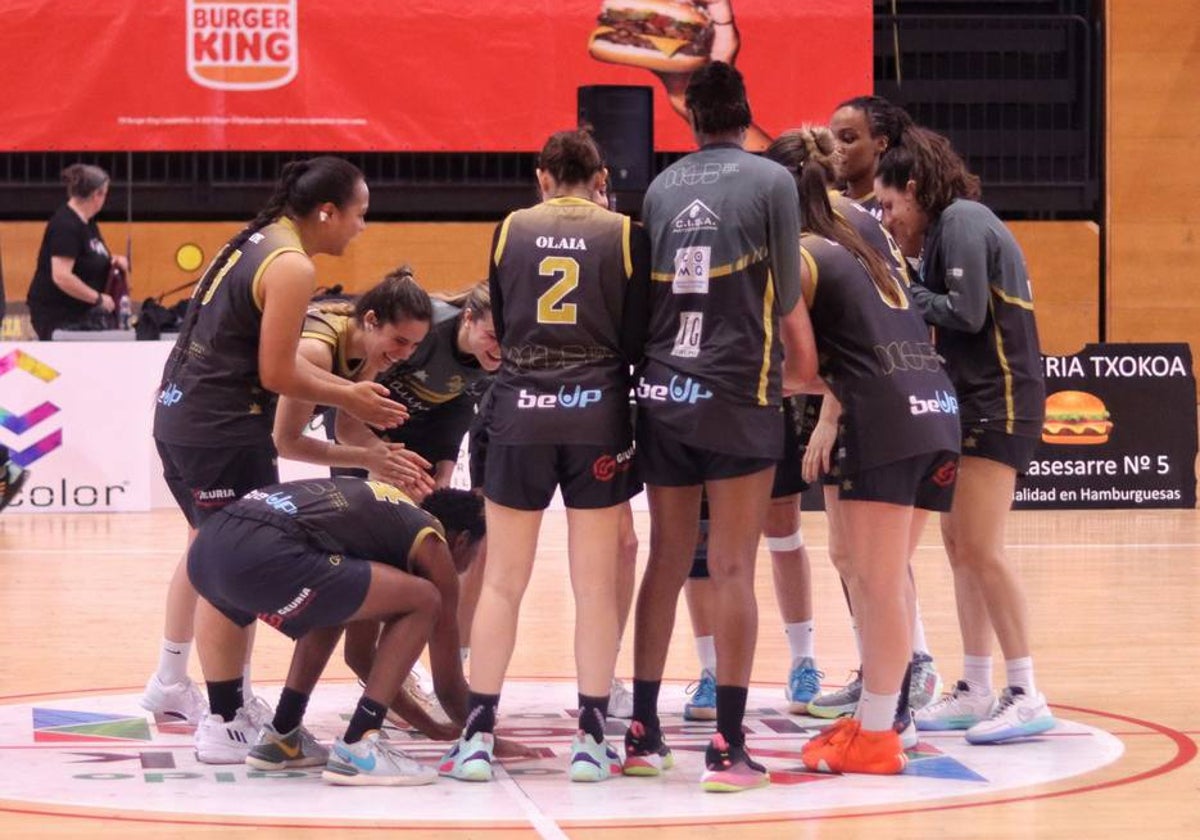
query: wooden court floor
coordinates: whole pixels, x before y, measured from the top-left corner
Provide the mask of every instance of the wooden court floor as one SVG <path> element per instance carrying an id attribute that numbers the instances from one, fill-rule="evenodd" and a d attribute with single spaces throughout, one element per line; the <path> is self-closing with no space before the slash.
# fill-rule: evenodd
<path id="1" fill-rule="evenodd" d="M 1039 685 L 1062 715 L 1108 730 L 1122 739 L 1126 750 L 1118 762 L 1083 776 L 990 798 L 899 807 L 883 814 L 840 810 L 805 818 L 725 824 L 718 829 L 742 837 L 1200 838 L 1200 765 L 1193 759 L 1200 720 L 1200 517 L 1196 511 L 1124 511 L 1101 512 L 1017 512 L 1012 517 L 1008 541 L 1029 592 Z M 143 515 L 0 515 L 0 703 L 96 690 L 138 692 L 156 659 L 164 589 L 183 542 L 182 520 L 175 510 Z M 510 676 L 529 678 L 569 678 L 573 672 L 571 645 L 572 606 L 565 571 L 565 520 L 561 512 L 550 512 L 531 588 Z M 283 828 L 127 821 L 118 812 L 40 813 L 20 803 L 0 801 L 0 837 L 199 837 L 396 836 L 396 829 Z M 856 660 L 842 599 L 825 552 L 826 534 L 822 514 L 804 514 L 804 533 L 813 561 L 818 663 L 830 684 L 840 684 Z M 932 524 L 921 543 L 915 565 L 928 639 L 947 680 L 956 677 L 961 657 L 947 565 Z M 754 673 L 756 682 L 782 686 L 788 653 L 773 597 L 769 555 L 762 549 L 759 562 L 760 638 Z M 255 655 L 255 682 L 280 682 L 285 672 L 290 649 L 282 636 L 262 629 Z M 690 681 L 697 670 L 682 604 L 666 677 Z M 572 837 L 694 837 L 699 829 L 691 828 L 590 828 L 565 832 Z M 537 836 L 532 827 L 453 832 L 453 836 Z M 619 674 L 630 676 L 629 644 L 621 654 Z M 649 532 L 645 513 L 635 515 L 643 544 Z M 407 836 L 451 836 L 443 831 L 398 832 Z M 329 676 L 348 676 L 336 657 Z M 22 768 L 6 762 L 0 774 L 19 774 Z"/>

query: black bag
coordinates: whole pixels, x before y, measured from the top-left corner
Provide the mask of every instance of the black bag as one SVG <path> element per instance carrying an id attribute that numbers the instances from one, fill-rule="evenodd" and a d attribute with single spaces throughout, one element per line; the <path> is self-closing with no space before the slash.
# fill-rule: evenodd
<path id="1" fill-rule="evenodd" d="M 178 332 L 186 314 L 190 299 L 185 299 L 168 308 L 163 306 L 155 298 L 149 298 L 142 302 L 141 309 L 136 321 L 135 330 L 137 340 L 158 340 L 163 333 Z"/>

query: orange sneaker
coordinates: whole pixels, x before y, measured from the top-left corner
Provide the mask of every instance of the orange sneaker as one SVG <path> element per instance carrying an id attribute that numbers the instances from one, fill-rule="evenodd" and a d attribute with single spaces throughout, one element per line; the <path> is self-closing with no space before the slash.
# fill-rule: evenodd
<path id="1" fill-rule="evenodd" d="M 860 773 L 892 775 L 901 773 L 907 765 L 907 759 L 898 735 L 893 729 L 877 732 L 862 731 L 859 720 L 847 719 L 844 723 L 840 721 L 828 732 L 814 738 L 803 748 L 801 756 L 807 770 L 832 773 Z"/>

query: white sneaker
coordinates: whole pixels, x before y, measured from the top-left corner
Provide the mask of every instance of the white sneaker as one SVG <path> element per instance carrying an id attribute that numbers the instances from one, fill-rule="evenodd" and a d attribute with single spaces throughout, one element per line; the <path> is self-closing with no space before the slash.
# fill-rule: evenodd
<path id="1" fill-rule="evenodd" d="M 205 716 L 200 722 L 195 732 L 195 754 L 199 762 L 209 764 L 240 764 L 245 762 L 252 746 L 256 743 L 259 730 L 250 720 L 243 709 L 239 709 L 233 720 L 225 722 L 220 715 L 213 714 Z"/>
<path id="2" fill-rule="evenodd" d="M 1004 689 L 986 719 L 972 726 L 966 733 L 966 740 L 973 744 L 990 744 L 1038 734 L 1051 729 L 1057 724 L 1041 692 L 1028 696 L 1021 687 L 1009 687 Z"/>
<path id="3" fill-rule="evenodd" d="M 450 724 L 450 718 L 441 705 L 435 694 L 425 689 L 419 674 L 415 668 L 405 679 L 400 690 L 411 700 L 421 707 L 435 721 L 442 724 Z"/>
<path id="4" fill-rule="evenodd" d="M 972 693 L 968 683 L 961 680 L 956 683 L 953 692 L 913 713 L 918 731 L 927 731 L 967 730 L 987 718 L 991 710 L 993 701 L 992 695 L 980 692 Z"/>
<path id="5" fill-rule="evenodd" d="M 274 711 L 268 702 L 258 695 L 252 695 L 243 699 L 242 711 L 257 731 L 274 720 Z"/>
<path id="6" fill-rule="evenodd" d="M 631 719 L 633 712 L 633 695 L 625 686 L 622 680 L 614 678 L 611 685 L 608 708 L 608 718 Z"/>
<path id="7" fill-rule="evenodd" d="M 169 726 L 176 731 L 192 732 L 208 713 L 207 703 L 202 693 L 191 679 L 186 677 L 182 683 L 163 684 L 156 673 L 147 683 L 140 701 L 140 706 L 153 714 L 157 726 Z"/>
<path id="8" fill-rule="evenodd" d="M 423 766 L 385 739 L 381 739 L 379 730 L 369 732 L 357 743 L 347 744 L 340 738 L 336 739 L 322 775 L 323 780 L 336 785 L 409 786 L 430 784 L 436 780 L 438 773 L 433 768 Z"/>

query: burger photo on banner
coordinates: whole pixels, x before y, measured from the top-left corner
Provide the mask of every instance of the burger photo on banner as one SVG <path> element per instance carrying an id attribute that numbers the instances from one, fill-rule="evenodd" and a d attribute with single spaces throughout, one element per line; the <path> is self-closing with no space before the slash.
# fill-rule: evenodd
<path id="1" fill-rule="evenodd" d="M 1097 445 L 1107 443 L 1113 426 L 1110 415 L 1103 401 L 1091 393 L 1074 390 L 1065 390 L 1049 394 L 1046 399 L 1042 441 L 1049 444 L 1072 445 Z"/>
<path id="2" fill-rule="evenodd" d="M 684 121 L 688 120 L 684 98 L 690 75 L 711 61 L 720 61 L 735 66 L 741 43 L 731 0 L 603 0 L 596 26 L 588 40 L 588 52 L 595 59 L 607 63 L 643 68 L 654 73 L 662 83 L 672 108 Z M 760 152 L 771 143 L 771 135 L 753 123 L 746 133 L 745 149 Z"/>

